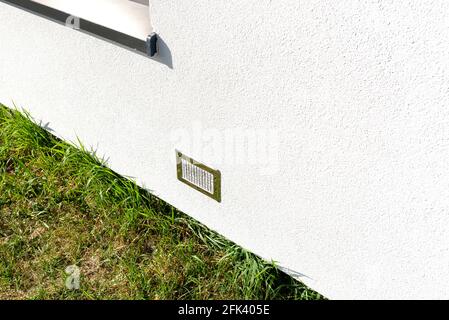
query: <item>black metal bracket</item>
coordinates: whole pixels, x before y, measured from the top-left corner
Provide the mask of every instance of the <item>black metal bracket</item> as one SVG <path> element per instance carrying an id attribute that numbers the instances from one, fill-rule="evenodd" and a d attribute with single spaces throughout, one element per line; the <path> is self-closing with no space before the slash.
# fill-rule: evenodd
<path id="1" fill-rule="evenodd" d="M 156 33 L 151 33 L 147 38 L 146 44 L 147 50 L 147 54 L 149 57 L 153 57 L 157 56 L 158 52 L 158 37 Z"/>

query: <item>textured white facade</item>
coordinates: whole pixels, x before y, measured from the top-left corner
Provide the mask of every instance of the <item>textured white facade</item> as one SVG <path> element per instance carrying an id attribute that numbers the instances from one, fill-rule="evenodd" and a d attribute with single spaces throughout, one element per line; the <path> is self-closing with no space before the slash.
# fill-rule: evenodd
<path id="1" fill-rule="evenodd" d="M 243 1 L 196 0 L 189 1 L 152 0 L 150 12 L 153 27 L 163 40 L 161 56 L 155 61 L 4 4 L 0 2 L 0 102 L 24 107 L 61 137 L 74 141 L 76 136 L 109 159 L 109 166 L 121 174 L 136 177 L 139 183 L 173 205 L 244 247 L 291 270 L 304 282 L 329 298 L 449 298 L 449 0 L 362 0 L 332 1 L 314 0 L 290 1 L 249 0 Z M 222 173 L 222 203 L 217 202 L 179 182 L 176 177 L 175 148 Z M 255 131 L 262 147 L 237 159 L 233 156 L 239 153 L 228 139 L 229 135 L 241 136 Z M 263 163 L 253 155 L 263 156 Z"/>

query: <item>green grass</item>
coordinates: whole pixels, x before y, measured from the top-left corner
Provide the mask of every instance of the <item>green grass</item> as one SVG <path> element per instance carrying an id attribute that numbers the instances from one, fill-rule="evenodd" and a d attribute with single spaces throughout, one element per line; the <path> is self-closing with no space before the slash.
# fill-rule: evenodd
<path id="1" fill-rule="evenodd" d="M 78 142 L 76 146 L 61 141 L 34 123 L 27 113 L 9 109 L 0 104 L 0 299 L 321 299 L 320 295 L 278 270 L 273 263 L 267 263 L 217 234 L 137 186 L 133 181 L 123 178 L 106 167 L 104 162 L 96 157 Z M 70 290 L 65 287 L 65 268 L 70 265 L 77 265 L 81 271 L 81 286 L 79 290 Z"/>

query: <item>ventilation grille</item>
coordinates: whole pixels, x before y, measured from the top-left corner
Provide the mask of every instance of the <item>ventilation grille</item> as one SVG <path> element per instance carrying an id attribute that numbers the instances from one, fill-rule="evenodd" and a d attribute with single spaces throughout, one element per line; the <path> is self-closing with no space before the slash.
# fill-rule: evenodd
<path id="1" fill-rule="evenodd" d="M 177 151 L 176 153 L 177 157 L 177 173 L 178 179 L 198 191 L 220 202 L 221 202 L 221 176 L 220 171 L 212 169 Z"/>
<path id="2" fill-rule="evenodd" d="M 195 185 L 196 186 L 209 193 L 212 194 L 214 193 L 214 178 L 212 174 L 198 167 L 184 159 L 182 159 L 182 178 Z"/>

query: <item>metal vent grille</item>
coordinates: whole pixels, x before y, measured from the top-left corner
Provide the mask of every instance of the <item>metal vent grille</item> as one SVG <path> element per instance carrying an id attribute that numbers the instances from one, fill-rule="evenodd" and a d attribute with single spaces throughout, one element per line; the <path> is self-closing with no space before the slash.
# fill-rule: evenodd
<path id="1" fill-rule="evenodd" d="M 192 164 L 186 160 L 182 158 L 182 178 L 188 181 L 198 187 L 209 193 L 214 194 L 214 182 L 213 175 L 205 170 Z"/>
<path id="2" fill-rule="evenodd" d="M 177 158 L 177 173 L 178 179 L 198 191 L 220 202 L 221 202 L 221 176 L 220 171 L 212 169 L 192 159 L 178 151 L 176 152 Z"/>

